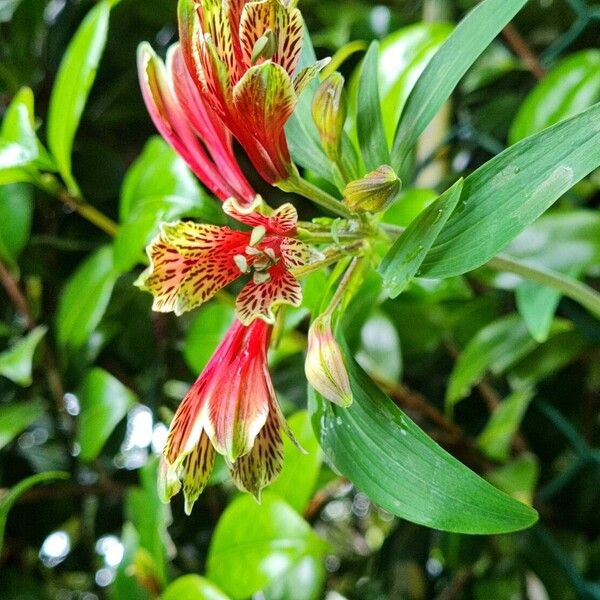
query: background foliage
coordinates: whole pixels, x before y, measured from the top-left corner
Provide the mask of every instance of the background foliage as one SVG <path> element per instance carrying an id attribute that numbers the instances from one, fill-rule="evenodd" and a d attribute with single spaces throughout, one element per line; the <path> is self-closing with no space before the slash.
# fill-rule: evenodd
<path id="1" fill-rule="evenodd" d="M 0 480 L 1 598 L 246 598 L 256 594 L 269 599 L 356 598 L 600 598 L 598 405 L 600 386 L 600 326 L 588 309 L 556 291 L 489 267 L 444 279 L 414 279 L 397 298 L 385 301 L 379 276 L 369 277 L 348 310 L 345 340 L 358 362 L 404 411 L 456 457 L 504 491 L 539 509 L 541 522 L 523 533 L 483 537 L 440 532 L 393 517 L 324 463 L 308 417 L 303 361 L 308 310 L 319 302 L 323 284 L 317 275 L 305 288 L 305 307 L 291 315 L 288 331 L 271 357 L 278 397 L 307 456 L 287 444 L 285 470 L 259 504 L 234 492 L 222 464 L 189 519 L 178 498 L 170 507 L 160 504 L 155 492 L 156 457 L 174 409 L 234 317 L 226 296 L 180 319 L 150 312 L 150 298 L 131 286 L 144 261 L 143 248 L 162 220 L 186 217 L 222 223 L 220 208 L 152 129 L 138 90 L 134 49 L 146 39 L 162 54 L 176 38 L 175 3 L 168 0 L 98 2 L 7 0 L 0 5 L 0 105 L 4 111 L 0 139 L 0 257 L 3 287 L 0 293 Z M 474 195 L 479 179 L 467 176 L 504 148 L 584 110 L 600 99 L 599 5 L 593 1 L 532 0 L 462 79 L 454 95 L 422 137 L 414 165 L 416 178 L 386 215 L 388 223 L 404 227 L 460 176 Z M 340 68 L 349 81 L 351 117 L 374 98 L 360 96 L 360 63 L 366 43 L 347 48 L 348 41 L 380 39 L 379 67 L 367 56 L 364 69 L 379 69 L 384 134 L 391 140 L 400 111 L 422 69 L 462 15 L 475 4 L 469 0 L 379 3 L 304 0 L 301 5 L 318 55 L 331 55 L 342 47 L 349 56 Z M 502 251 L 508 256 L 597 285 L 600 260 L 599 180 L 597 171 L 581 181 Z M 434 246 L 418 275 L 457 274 Z M 560 144 L 538 145 L 539 160 L 553 161 L 564 150 Z M 265 187 L 244 163 L 253 183 L 275 204 L 284 194 Z M 350 448 L 353 440 L 331 436 L 326 452 Z M 366 456 L 354 457 L 366 470 L 386 469 Z M 348 135 L 363 134 L 369 126 L 355 118 Z M 482 241 L 465 228 L 460 248 Z M 335 411 L 317 416 L 325 423 L 347 416 Z M 434 480 L 430 497 L 413 499 L 413 506 L 434 501 Z M 570 187 L 561 174 L 547 185 Z M 303 217 L 313 216 L 311 206 L 302 205 Z M 353 368 L 353 381 L 369 386 Z M 485 185 L 476 203 L 485 203 Z"/>

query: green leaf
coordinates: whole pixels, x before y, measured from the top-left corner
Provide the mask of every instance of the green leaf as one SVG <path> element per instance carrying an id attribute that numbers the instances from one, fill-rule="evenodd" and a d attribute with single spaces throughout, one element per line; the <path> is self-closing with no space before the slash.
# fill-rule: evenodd
<path id="1" fill-rule="evenodd" d="M 37 139 L 33 125 L 33 94 L 30 88 L 22 88 L 15 96 L 5 113 L 0 131 L 0 166 L 2 170 L 29 164 L 37 158 L 39 153 Z"/>
<path id="2" fill-rule="evenodd" d="M 264 597 L 268 600 L 320 600 L 324 597 L 323 588 L 326 578 L 325 566 L 321 557 L 310 556 L 306 556 L 290 571 L 286 575 L 284 578 L 280 578 L 273 582 L 270 587 L 263 591 Z"/>
<path id="3" fill-rule="evenodd" d="M 512 144 L 578 113 L 588 108 L 600 100 L 600 50 L 590 48 L 567 57 L 561 61 L 537 84 L 520 106 L 510 130 L 509 139 Z"/>
<path id="4" fill-rule="evenodd" d="M 359 349 L 356 356 L 358 362 L 367 372 L 381 380 L 395 383 L 401 379 L 402 369 L 402 355 L 398 333 L 391 319 L 383 312 L 378 310 L 368 318 L 361 328 L 360 335 L 361 339 Z"/>
<path id="5" fill-rule="evenodd" d="M 30 185 L 20 183 L 0 186 L 0 222 L 2 226 L 0 230 L 0 259 L 13 266 L 29 239 L 34 208 L 33 197 L 33 191 Z"/>
<path id="6" fill-rule="evenodd" d="M 519 313 L 522 317 L 532 337 L 539 343 L 546 341 L 549 335 L 555 313 L 559 303 L 561 295 L 560 292 L 552 288 L 541 285 L 529 281 L 525 281 L 516 287 L 516 302 Z"/>
<path id="7" fill-rule="evenodd" d="M 378 42 L 372 42 L 365 56 L 360 77 L 357 104 L 357 129 L 360 148 L 367 172 L 371 171 L 382 165 L 387 165 L 391 162 L 383 124 L 378 83 L 378 64 L 379 46 Z"/>
<path id="8" fill-rule="evenodd" d="M 406 227 L 427 207 L 438 198 L 436 192 L 427 188 L 412 188 L 402 190 L 399 195 L 397 200 L 386 210 L 383 216 L 383 222 L 400 226 Z"/>
<path id="9" fill-rule="evenodd" d="M 38 400 L 33 401 L 26 401 L 0 405 L 0 449 L 4 447 L 8 444 L 19 434 L 37 420 L 44 414 L 44 410 L 43 403 Z"/>
<path id="10" fill-rule="evenodd" d="M 321 557 L 325 550 L 325 544 L 312 530 L 309 524 L 282 500 L 265 493 L 260 505 L 250 496 L 239 497 L 230 504 L 220 518 L 210 544 L 207 562 L 208 577 L 234 599 L 246 598 L 285 576 L 307 556 Z"/>
<path id="11" fill-rule="evenodd" d="M 43 326 L 38 326 L 17 342 L 10 348 L 0 354 L 0 375 L 4 376 L 20 386 L 27 387 L 31 385 L 32 381 L 32 366 L 34 353 L 39 343 L 47 331 L 47 327 Z"/>
<path id="12" fill-rule="evenodd" d="M 514 500 L 482 479 L 441 448 L 399 410 L 389 398 L 376 386 L 353 360 L 347 360 L 354 398 L 352 406 L 346 409 L 335 406 L 310 391 L 310 408 L 313 414 L 313 426 L 318 433 L 324 453 L 336 469 L 350 480 L 379 506 L 401 518 L 436 529 L 463 533 L 480 534 L 504 533 L 529 527 L 537 520 L 537 513 L 532 509 Z"/>
<path id="13" fill-rule="evenodd" d="M 288 419 L 288 423 L 297 441 L 307 454 L 303 453 L 290 441 L 289 437 L 284 437 L 284 462 L 282 470 L 278 478 L 268 488 L 269 492 L 278 495 L 299 513 L 303 512 L 311 499 L 321 466 L 322 458 L 322 452 L 312 430 L 309 413 L 301 410 Z"/>
<path id="14" fill-rule="evenodd" d="M 522 389 L 513 392 L 500 403 L 493 411 L 484 429 L 477 438 L 477 445 L 490 459 L 502 462 L 509 458 L 511 442 L 534 395 L 533 389 Z"/>
<path id="15" fill-rule="evenodd" d="M 117 276 L 113 267 L 113 255 L 111 246 L 104 246 L 81 263 L 67 282 L 59 299 L 56 323 L 57 331 L 57 338 L 60 345 L 66 348 L 77 349 L 83 346 L 100 321 L 108 305 Z"/>
<path id="16" fill-rule="evenodd" d="M 403 234 L 396 241 L 383 259 L 378 269 L 383 278 L 385 289 L 393 299 L 400 294 L 419 270 L 430 249 L 454 210 L 460 198 L 464 180 L 460 179 L 414 219 Z"/>
<path id="17" fill-rule="evenodd" d="M 530 335 L 525 324 L 519 315 L 511 314 L 490 323 L 476 333 L 461 353 L 450 376 L 446 393 L 446 405 L 449 410 L 459 401 L 469 394 L 473 386 L 477 384 L 488 370 L 495 374 L 499 374 L 537 347 L 537 343 Z M 565 328 L 564 322 L 556 328 Z"/>
<path id="18" fill-rule="evenodd" d="M 225 334 L 235 319 L 234 307 L 218 302 L 211 302 L 198 311 L 187 329 L 183 351 L 184 357 L 191 371 L 197 374 L 201 372 L 205 366 Z"/>
<path id="19" fill-rule="evenodd" d="M 427 65 L 412 91 L 402 114 L 392 149 L 391 166 L 399 173 L 403 163 L 415 144 L 418 138 L 453 91 L 460 80 L 469 68 L 498 34 L 525 4 L 527 0 L 484 0 L 465 16 Z"/>
<path id="20" fill-rule="evenodd" d="M 48 481 L 60 479 L 64 480 L 70 477 L 69 473 L 58 471 L 49 471 L 47 472 L 39 473 L 22 480 L 0 497 L 0 551 L 2 550 L 5 530 L 8 514 L 12 507 L 22 494 L 34 486 Z"/>
<path id="21" fill-rule="evenodd" d="M 218 587 L 209 580 L 196 574 L 189 574 L 176 579 L 168 586 L 160 597 L 160 600 L 228 600 L 228 596 L 219 590 Z"/>
<path id="22" fill-rule="evenodd" d="M 422 274 L 428 277 L 448 277 L 461 274 L 480 266 L 491 258 L 528 225 L 538 217 L 577 182 L 600 165 L 600 145 L 597 141 L 597 132 L 600 122 L 600 103 L 582 113 L 517 143 L 489 161 L 465 179 L 460 204 L 449 219 L 423 263 Z"/>
<path id="23" fill-rule="evenodd" d="M 531 505 L 532 503 L 536 485 L 539 477 L 539 468 L 538 459 L 529 453 L 518 457 L 512 461 L 492 471 L 486 475 L 487 479 L 496 486 L 521 502 Z"/>
<path id="24" fill-rule="evenodd" d="M 72 174 L 71 152 L 76 131 L 80 121 L 106 43 L 111 3 L 107 0 L 101 0 L 85 17 L 71 41 L 61 62 L 51 93 L 49 104 L 47 130 L 48 143 L 59 171 L 72 194 L 78 196 L 79 192 L 77 184 Z"/>
<path id="25" fill-rule="evenodd" d="M 95 367 L 88 371 L 78 392 L 80 407 L 79 425 L 77 437 L 77 441 L 81 449 L 80 458 L 84 461 L 90 461 L 96 458 L 110 435 L 116 426 L 124 417 L 129 409 L 137 400 L 136 395 L 109 373 L 98 367 Z"/>

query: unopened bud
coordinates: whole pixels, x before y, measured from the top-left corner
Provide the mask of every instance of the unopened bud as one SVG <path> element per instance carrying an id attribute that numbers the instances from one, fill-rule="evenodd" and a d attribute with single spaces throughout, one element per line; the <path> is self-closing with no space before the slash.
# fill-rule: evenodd
<path id="1" fill-rule="evenodd" d="M 340 73 L 334 72 L 321 83 L 315 93 L 312 104 L 312 116 L 320 136 L 321 142 L 326 155 L 334 161 L 339 153 L 342 133 L 347 111 L 346 96 L 344 92 L 344 78 Z"/>
<path id="2" fill-rule="evenodd" d="M 391 167 L 387 165 L 382 165 L 362 178 L 351 182 L 347 184 L 343 192 L 344 198 L 344 203 L 352 212 L 371 212 L 375 213 L 385 210 L 397 197 L 401 188 L 401 181 Z"/>
<path id="3" fill-rule="evenodd" d="M 348 375 L 340 348 L 333 335 L 331 325 L 331 316 L 327 314 L 322 314 L 315 319 L 311 325 L 308 336 L 308 348 L 305 366 L 305 373 L 308 380 L 315 390 L 328 400 L 342 407 L 349 407 L 353 399 Z"/>
<path id="4" fill-rule="evenodd" d="M 264 34 L 257 39 L 254 45 L 251 56 L 251 64 L 254 65 L 260 60 L 268 60 L 272 58 L 276 50 L 276 45 L 275 36 L 272 30 L 268 29 Z"/>

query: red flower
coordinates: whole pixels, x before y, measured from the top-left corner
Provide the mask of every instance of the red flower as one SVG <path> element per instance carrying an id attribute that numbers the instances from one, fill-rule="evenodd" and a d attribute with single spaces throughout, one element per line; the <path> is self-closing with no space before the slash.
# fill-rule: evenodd
<path id="1" fill-rule="evenodd" d="M 250 231 L 241 231 L 219 226 L 189 222 L 164 223 L 159 234 L 147 248 L 150 264 L 135 284 L 155 295 L 153 309 L 162 312 L 174 311 L 178 315 L 197 306 L 211 298 L 218 291 L 242 275 L 252 276 L 236 299 L 237 316 L 245 326 L 258 318 L 270 323 L 274 322 L 273 306 L 284 303 L 299 307 L 302 296 L 300 284 L 290 271 L 309 262 L 310 247 L 294 237 L 297 220 L 296 209 L 290 204 L 284 204 L 269 215 L 263 213 L 269 210 L 259 197 L 251 206 L 243 208 L 232 198 L 223 203 L 224 211 L 233 218 L 254 228 Z"/>
<path id="2" fill-rule="evenodd" d="M 294 0 L 264 0 L 249 2 L 242 0 L 179 0 L 179 30 L 183 54 L 187 68 L 200 93 L 213 108 L 227 127 L 239 141 L 263 178 L 271 184 L 285 180 L 294 172 L 285 138 L 284 125 L 293 113 L 299 94 L 324 65 L 323 61 L 306 68 L 294 76 L 299 61 L 303 39 L 303 20 Z"/>
<path id="3" fill-rule="evenodd" d="M 237 321 L 233 324 L 199 377 L 181 403 L 172 422 L 162 457 L 159 478 L 159 491 L 165 503 L 183 487 L 186 514 L 190 514 L 193 505 L 207 483 L 214 463 L 215 450 L 225 457 L 235 483 L 241 490 L 250 492 L 259 499 L 262 489 L 276 478 L 282 468 L 283 454 L 282 429 L 289 432 L 279 409 L 268 370 L 267 353 L 272 327 L 257 319 L 248 328 Z"/>
<path id="4" fill-rule="evenodd" d="M 167 53 L 167 66 L 158 58 L 149 45 L 144 43 L 138 48 L 138 72 L 143 97 L 152 120 L 163 137 L 180 155 L 209 190 L 222 200 L 233 197 L 244 203 L 252 203 L 255 193 L 240 169 L 233 152 L 231 135 L 222 125 L 219 118 L 205 102 L 188 74 L 179 46 L 172 46 Z"/>

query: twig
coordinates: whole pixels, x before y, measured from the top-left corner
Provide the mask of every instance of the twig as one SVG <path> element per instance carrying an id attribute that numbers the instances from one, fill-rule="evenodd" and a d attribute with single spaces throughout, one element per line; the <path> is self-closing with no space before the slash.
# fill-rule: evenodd
<path id="1" fill-rule="evenodd" d="M 503 37 L 514 51 L 523 61 L 535 78 L 539 80 L 543 78 L 546 73 L 539 59 L 535 53 L 513 24 L 509 23 L 502 31 Z"/>

